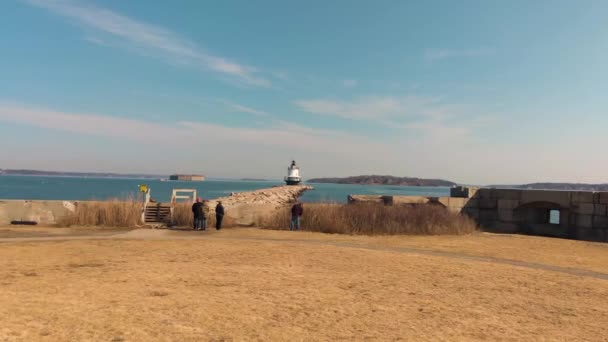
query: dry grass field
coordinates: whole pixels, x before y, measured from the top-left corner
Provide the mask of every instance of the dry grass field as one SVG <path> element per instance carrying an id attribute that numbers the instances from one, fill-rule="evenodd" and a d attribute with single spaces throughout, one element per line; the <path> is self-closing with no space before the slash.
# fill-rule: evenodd
<path id="1" fill-rule="evenodd" d="M 234 341 L 401 340 L 430 341 L 483 340 L 540 341 L 605 340 L 608 335 L 608 245 L 534 237 L 479 234 L 464 236 L 406 236 L 374 237 L 244 229 L 204 232 L 156 230 L 110 231 L 33 228 L 0 229 L 0 341 Z"/>

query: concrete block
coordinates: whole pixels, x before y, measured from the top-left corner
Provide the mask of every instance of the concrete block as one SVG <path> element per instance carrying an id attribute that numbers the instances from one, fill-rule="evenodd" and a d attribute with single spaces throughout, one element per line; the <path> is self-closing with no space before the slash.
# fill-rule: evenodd
<path id="1" fill-rule="evenodd" d="M 479 199 L 475 198 L 469 198 L 464 207 L 469 208 L 479 208 Z"/>
<path id="2" fill-rule="evenodd" d="M 446 208 L 449 207 L 449 201 L 450 197 L 439 197 L 438 200 L 438 202 L 446 207 Z"/>
<path id="3" fill-rule="evenodd" d="M 593 241 L 602 242 L 606 242 L 608 238 L 606 229 L 584 228 L 578 228 L 576 231 L 576 239 L 579 240 Z"/>
<path id="4" fill-rule="evenodd" d="M 456 198 L 450 197 L 448 203 L 449 203 L 449 207 L 459 207 L 461 208 L 465 206 L 468 201 L 468 198 Z"/>
<path id="5" fill-rule="evenodd" d="M 598 196 L 596 195 L 599 193 L 588 191 L 572 191 L 573 192 L 570 192 L 571 196 L 571 200 L 573 203 L 577 203 L 581 202 L 586 203 L 594 203 Z"/>
<path id="6" fill-rule="evenodd" d="M 579 203 L 573 208 L 573 212 L 584 215 L 593 215 L 595 211 L 595 205 L 592 203 Z"/>
<path id="7" fill-rule="evenodd" d="M 494 233 L 503 233 L 507 234 L 518 233 L 520 230 L 519 224 L 494 221 L 487 223 L 482 223 L 480 226 L 481 230 Z"/>
<path id="8" fill-rule="evenodd" d="M 428 197 L 420 196 L 392 196 L 392 201 L 393 205 L 406 204 L 427 204 L 431 201 Z"/>
<path id="9" fill-rule="evenodd" d="M 480 221 L 484 222 L 495 221 L 498 219 L 498 213 L 496 210 L 486 209 L 480 209 L 479 212 L 479 217 Z"/>
<path id="10" fill-rule="evenodd" d="M 602 204 L 595 204 L 594 207 L 594 215 L 599 216 L 604 216 L 608 215 L 608 205 Z"/>
<path id="11" fill-rule="evenodd" d="M 593 215 L 589 215 L 577 214 L 576 217 L 576 225 L 577 227 L 588 228 L 592 228 L 593 226 Z"/>
<path id="12" fill-rule="evenodd" d="M 599 194 L 599 198 L 598 203 L 603 204 L 608 204 L 608 192 L 601 192 L 597 194 Z"/>
<path id="13" fill-rule="evenodd" d="M 520 202 L 518 200 L 502 199 L 498 199 L 497 205 L 498 203 L 498 209 L 504 210 L 507 209 L 512 210 L 518 207 Z"/>
<path id="14" fill-rule="evenodd" d="M 457 198 L 465 198 L 469 197 L 469 189 L 466 187 L 460 186 L 456 186 L 451 188 L 450 189 L 450 197 Z"/>
<path id="15" fill-rule="evenodd" d="M 498 215 L 499 221 L 504 222 L 514 222 L 515 220 L 515 218 L 513 210 L 509 209 L 500 209 L 502 210 L 498 210 Z"/>
<path id="16" fill-rule="evenodd" d="M 497 208 L 497 201 L 496 199 L 488 198 L 480 198 L 479 201 L 479 208 L 482 209 L 493 209 Z"/>
<path id="17" fill-rule="evenodd" d="M 479 220 L 479 209 L 475 208 L 470 208 L 466 207 L 462 209 L 462 213 L 477 221 Z"/>
<path id="18" fill-rule="evenodd" d="M 570 192 L 566 191 L 560 191 L 538 190 L 526 190 L 522 192 L 521 203 L 522 205 L 531 203 L 540 202 L 555 204 L 564 208 L 570 207 Z"/>
<path id="19" fill-rule="evenodd" d="M 479 188 L 475 195 L 475 198 L 481 198 L 479 199 L 487 198 L 491 198 L 492 193 L 492 189 L 486 188 Z"/>
<path id="20" fill-rule="evenodd" d="M 593 228 L 603 229 L 607 229 L 608 227 L 608 216 L 594 216 L 593 219 Z"/>
<path id="21" fill-rule="evenodd" d="M 515 189 L 492 189 L 491 194 L 491 198 L 509 200 L 520 200 L 522 195 L 523 190 Z"/>

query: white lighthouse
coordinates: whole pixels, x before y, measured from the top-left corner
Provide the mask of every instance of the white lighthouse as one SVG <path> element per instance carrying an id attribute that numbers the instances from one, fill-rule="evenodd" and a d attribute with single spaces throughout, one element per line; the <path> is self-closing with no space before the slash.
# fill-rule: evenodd
<path id="1" fill-rule="evenodd" d="M 285 181 L 287 185 L 298 185 L 300 184 L 302 180 L 300 176 L 299 169 L 298 165 L 297 167 L 295 161 L 292 161 L 291 165 L 288 168 L 288 174 L 286 178 L 285 176 Z"/>

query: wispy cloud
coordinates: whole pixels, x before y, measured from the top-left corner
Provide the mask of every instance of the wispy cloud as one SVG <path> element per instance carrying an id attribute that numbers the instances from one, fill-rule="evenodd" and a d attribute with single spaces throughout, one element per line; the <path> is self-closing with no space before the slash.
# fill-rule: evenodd
<path id="1" fill-rule="evenodd" d="M 226 105 L 233 109 L 237 111 L 254 115 L 258 116 L 262 116 L 266 117 L 271 115 L 270 114 L 264 111 L 259 110 L 249 107 L 234 103 L 228 102 L 226 102 Z"/>
<path id="2" fill-rule="evenodd" d="M 487 116 L 476 116 L 467 106 L 444 103 L 437 99 L 425 97 L 413 96 L 394 97 L 388 96 L 368 96 L 349 101 L 328 99 L 299 100 L 294 103 L 302 110 L 311 113 L 321 115 L 333 116 L 345 119 L 363 121 L 382 125 L 392 129 L 407 130 L 421 140 L 448 141 L 462 141 L 471 137 L 475 130 L 491 123 L 491 118 Z"/>
<path id="3" fill-rule="evenodd" d="M 384 96 L 368 96 L 355 99 L 350 101 L 330 99 L 312 99 L 295 101 L 295 105 L 307 112 L 323 115 L 335 116 L 347 119 L 360 120 L 379 120 L 399 118 L 416 115 L 423 113 L 429 112 L 429 105 L 433 104 L 435 100 L 428 98 L 413 96 L 398 97 Z"/>
<path id="4" fill-rule="evenodd" d="M 92 29 L 134 45 L 149 54 L 155 54 L 172 63 L 189 65 L 207 70 L 231 77 L 245 84 L 256 86 L 267 87 L 271 86 L 271 81 L 261 76 L 258 69 L 207 52 L 195 43 L 163 27 L 142 22 L 104 8 L 72 1 L 38 0 L 23 0 L 28 3 L 38 7 L 44 8 L 52 12 L 71 19 L 88 29 Z M 95 43 L 101 40 L 97 37 Z"/>
<path id="5" fill-rule="evenodd" d="M 69 113 L 14 103 L 0 101 L 0 121 L 80 134 L 116 138 L 143 143 L 160 143 L 172 145 L 182 145 L 191 146 L 193 142 L 207 146 L 225 143 L 272 146 L 280 148 L 294 148 L 306 151 L 349 153 L 346 148 L 353 145 L 352 152 L 374 148 L 375 143 L 354 135 L 344 132 L 312 128 L 279 121 L 275 122 L 264 128 L 233 127 L 204 122 L 184 121 L 179 121 L 175 123 L 164 123 L 93 114 Z"/>
<path id="6" fill-rule="evenodd" d="M 478 48 L 474 49 L 427 49 L 424 53 L 424 58 L 427 62 L 431 62 L 438 61 L 446 59 L 464 57 L 477 57 L 490 55 L 494 52 L 492 49 L 486 48 Z"/>

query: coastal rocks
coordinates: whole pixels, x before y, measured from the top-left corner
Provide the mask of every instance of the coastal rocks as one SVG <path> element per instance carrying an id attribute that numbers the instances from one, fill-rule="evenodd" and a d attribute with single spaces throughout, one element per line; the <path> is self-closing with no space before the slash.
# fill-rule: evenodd
<path id="1" fill-rule="evenodd" d="M 226 219 L 240 226 L 253 226 L 263 217 L 269 215 L 278 208 L 284 207 L 293 204 L 305 191 L 314 189 L 310 186 L 301 185 L 297 186 L 280 186 L 248 192 L 235 193 L 231 193 L 230 196 L 208 201 L 211 209 L 215 207 L 218 201 L 221 201 L 226 211 Z"/>

